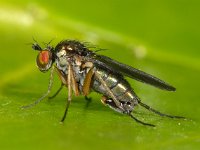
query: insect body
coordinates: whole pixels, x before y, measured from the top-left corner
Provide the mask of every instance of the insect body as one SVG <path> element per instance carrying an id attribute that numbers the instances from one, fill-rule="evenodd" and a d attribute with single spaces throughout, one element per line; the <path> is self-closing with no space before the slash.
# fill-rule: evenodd
<path id="1" fill-rule="evenodd" d="M 127 65 L 118 62 L 108 57 L 101 55 L 99 55 L 92 51 L 83 44 L 78 41 L 72 40 L 64 40 L 57 44 L 55 48 L 48 45 L 44 50 L 36 43 L 32 45 L 32 49 L 40 51 L 37 58 L 37 65 L 40 71 L 45 72 L 52 68 L 51 73 L 48 91 L 39 99 L 32 104 L 23 107 L 25 108 L 30 107 L 36 104 L 42 100 L 49 95 L 52 85 L 53 72 L 56 70 L 60 78 L 62 83 L 60 88 L 53 97 L 57 95 L 64 85 L 68 88 L 68 95 L 67 104 L 64 115 L 61 121 L 64 122 L 69 106 L 71 102 L 72 92 L 77 96 L 82 95 L 86 96 L 93 90 L 103 95 L 101 99 L 102 103 L 108 106 L 114 110 L 121 113 L 128 115 L 136 121 L 144 125 L 154 126 L 154 125 L 147 123 L 142 122 L 133 116 L 132 111 L 136 105 L 140 105 L 145 108 L 157 114 L 162 116 L 166 116 L 172 118 L 183 118 L 183 117 L 164 114 L 156 110 L 141 102 L 139 98 L 135 93 L 128 82 L 125 80 L 124 75 L 129 77 L 148 84 L 152 85 L 161 89 L 171 91 L 175 91 L 174 87 L 155 77 L 151 75 Z"/>

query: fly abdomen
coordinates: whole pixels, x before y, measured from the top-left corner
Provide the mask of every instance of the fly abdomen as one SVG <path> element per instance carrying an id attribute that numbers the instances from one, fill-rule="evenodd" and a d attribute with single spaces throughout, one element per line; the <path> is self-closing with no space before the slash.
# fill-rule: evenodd
<path id="1" fill-rule="evenodd" d="M 137 98 L 131 88 L 128 82 L 121 76 L 112 72 L 110 72 L 106 70 L 100 69 L 98 68 L 96 71 L 96 73 L 98 73 L 106 84 L 107 86 L 116 98 L 124 108 L 125 111 L 128 112 L 132 111 L 135 104 L 136 105 L 137 103 Z M 108 100 L 112 100 L 111 97 L 112 97 L 109 93 L 105 88 L 102 83 L 95 78 L 94 80 L 93 87 L 94 90 L 104 95 L 110 99 Z M 111 106 L 114 107 L 114 106 L 115 105 Z"/>
<path id="2" fill-rule="evenodd" d="M 118 83 L 119 82 L 116 77 L 116 76 L 109 72 L 105 70 L 99 68 L 95 70 L 97 71 L 96 72 L 102 79 L 106 84 L 107 86 L 110 90 L 114 88 Z M 93 86 L 92 86 L 94 90 L 102 94 L 110 97 L 107 91 L 101 82 L 95 77 L 94 79 Z"/>
<path id="3" fill-rule="evenodd" d="M 123 94 L 130 90 L 130 87 L 126 84 L 128 83 L 124 82 L 124 80 L 118 80 L 118 83 L 114 86 L 111 88 L 111 90 L 117 98 L 118 98 L 123 95 L 125 95 Z"/>

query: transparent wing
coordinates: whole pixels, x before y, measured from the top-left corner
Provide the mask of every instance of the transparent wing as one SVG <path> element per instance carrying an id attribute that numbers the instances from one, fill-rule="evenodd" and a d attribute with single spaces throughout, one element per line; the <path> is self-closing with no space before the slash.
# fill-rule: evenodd
<path id="1" fill-rule="evenodd" d="M 161 89 L 171 91 L 175 91 L 176 89 L 172 86 L 158 78 L 142 71 L 127 65 L 123 64 L 112 59 L 108 57 L 101 55 L 95 55 L 95 63 L 99 65 L 103 65 L 104 67 L 109 66 L 109 68 L 112 68 L 116 73 L 116 71 L 128 77 L 132 78 L 141 82 L 146 83 Z"/>

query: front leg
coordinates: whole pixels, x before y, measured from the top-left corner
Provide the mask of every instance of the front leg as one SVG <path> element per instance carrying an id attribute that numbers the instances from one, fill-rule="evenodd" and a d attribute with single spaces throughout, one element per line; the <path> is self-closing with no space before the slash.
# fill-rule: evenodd
<path id="1" fill-rule="evenodd" d="M 48 98 L 48 99 L 52 99 L 56 97 L 62 89 L 64 85 L 62 82 L 60 87 L 56 92 L 56 93 L 49 97 Z"/>
<path id="2" fill-rule="evenodd" d="M 34 102 L 28 105 L 23 106 L 20 108 L 24 109 L 29 108 L 34 106 L 40 102 L 49 95 L 50 92 L 52 88 L 53 82 L 53 76 L 55 67 L 53 66 L 51 70 L 49 83 L 47 92 L 40 98 Z"/>
<path id="3" fill-rule="evenodd" d="M 59 78 L 60 78 L 61 82 L 61 86 L 60 87 L 54 95 L 53 93 L 53 96 L 48 97 L 48 99 L 52 99 L 57 96 L 62 89 L 64 85 L 67 86 L 68 86 L 67 77 L 63 72 L 56 67 L 57 68 L 55 68 Z"/>

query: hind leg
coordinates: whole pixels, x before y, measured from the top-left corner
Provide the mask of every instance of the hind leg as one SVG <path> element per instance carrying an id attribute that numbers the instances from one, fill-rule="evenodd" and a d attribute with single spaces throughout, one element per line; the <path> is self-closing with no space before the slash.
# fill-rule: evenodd
<path id="1" fill-rule="evenodd" d="M 145 104 L 140 101 L 138 101 L 139 105 L 150 111 L 156 113 L 154 114 L 158 114 L 158 115 L 167 117 L 172 118 L 184 119 L 186 117 L 179 116 L 175 116 L 162 113 L 156 110 Z"/>
<path id="2" fill-rule="evenodd" d="M 124 113 L 124 110 L 123 110 L 118 107 L 117 106 L 113 100 L 112 98 L 108 98 L 107 96 L 102 96 L 101 101 L 104 105 L 108 106 L 112 109 L 120 113 Z"/>
<path id="3" fill-rule="evenodd" d="M 109 98 L 105 96 L 102 96 L 101 101 L 103 104 L 108 106 L 112 109 L 120 113 L 126 113 L 127 114 L 138 123 L 139 123 L 143 125 L 152 126 L 150 127 L 155 127 L 155 125 L 143 122 L 139 120 L 130 113 L 132 112 L 124 112 L 124 110 L 122 110 L 119 108 L 117 106 L 113 100 L 111 99 L 113 98 Z M 122 106 L 124 105 L 120 102 L 120 103 Z"/>

